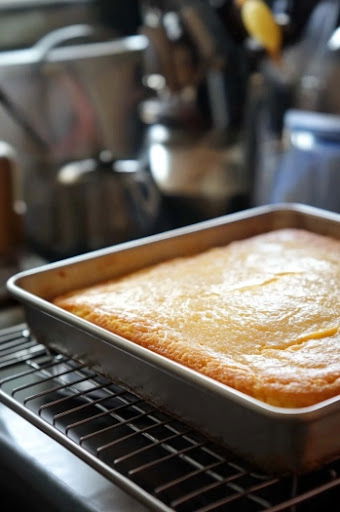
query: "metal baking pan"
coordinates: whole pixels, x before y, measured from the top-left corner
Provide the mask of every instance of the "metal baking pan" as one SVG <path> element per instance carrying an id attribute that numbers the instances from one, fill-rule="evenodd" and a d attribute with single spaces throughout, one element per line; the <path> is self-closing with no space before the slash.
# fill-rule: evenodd
<path id="1" fill-rule="evenodd" d="M 123 383 L 138 394 L 177 416 L 268 472 L 281 473 L 288 471 L 301 472 L 310 469 L 340 454 L 340 396 L 304 408 L 290 409 L 271 406 L 194 371 L 123 338 L 113 334 L 51 304 L 48 300 L 57 295 L 135 270 L 176 256 L 196 253 L 212 247 L 279 228 L 294 227 L 339 238 L 340 215 L 301 205 L 277 205 L 256 208 L 218 218 L 143 239 L 118 245 L 17 274 L 8 281 L 9 291 L 24 304 L 29 326 L 39 341 L 61 352 L 73 355 Z"/>

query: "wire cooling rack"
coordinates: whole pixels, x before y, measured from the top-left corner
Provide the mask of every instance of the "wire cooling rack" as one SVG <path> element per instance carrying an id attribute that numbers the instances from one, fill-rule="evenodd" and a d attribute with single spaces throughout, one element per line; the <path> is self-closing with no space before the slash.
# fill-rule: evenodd
<path id="1" fill-rule="evenodd" d="M 65 446 L 105 476 L 155 510 L 186 512 L 213 512 L 302 511 L 337 510 L 340 496 L 340 459 L 314 472 L 298 477 L 291 475 L 279 478 L 257 473 L 243 461 L 207 439 L 198 432 L 158 409 L 115 382 L 95 372 L 85 365 L 71 358 L 52 352 L 36 342 L 24 324 L 0 331 L 0 400 Z"/>

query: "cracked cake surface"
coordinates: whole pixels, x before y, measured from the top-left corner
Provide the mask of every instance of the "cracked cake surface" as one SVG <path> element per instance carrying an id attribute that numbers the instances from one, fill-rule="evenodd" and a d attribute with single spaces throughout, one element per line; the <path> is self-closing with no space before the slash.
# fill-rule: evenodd
<path id="1" fill-rule="evenodd" d="M 119 278 L 69 293 L 54 300 L 55 304 L 95 324 L 271 405 L 286 407 L 301 407 L 314 404 L 338 394 L 340 390 L 340 303 L 340 242 L 332 238 L 297 229 L 282 229 L 259 235 L 208 250 L 197 255 L 169 260 Z"/>

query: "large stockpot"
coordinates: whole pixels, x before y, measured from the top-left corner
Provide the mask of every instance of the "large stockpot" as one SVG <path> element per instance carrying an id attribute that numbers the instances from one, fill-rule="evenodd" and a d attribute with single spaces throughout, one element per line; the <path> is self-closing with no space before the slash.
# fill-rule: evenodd
<path id="1" fill-rule="evenodd" d="M 143 36 L 132 36 L 114 40 L 96 40 L 105 37 L 94 28 L 87 25 L 75 25 L 62 28 L 48 34 L 39 41 L 32 48 L 6 52 L 0 52 L 0 86 L 22 112 L 45 142 L 43 146 L 35 145 L 4 111 L 0 111 L 1 138 L 12 144 L 17 149 L 30 155 L 46 151 L 54 161 L 68 161 L 92 156 L 100 149 L 110 149 L 118 159 L 130 156 L 135 149 L 134 129 L 138 116 L 138 104 L 144 93 L 140 78 L 139 72 L 144 52 L 147 46 L 147 39 Z"/>
<path id="2" fill-rule="evenodd" d="M 104 149 L 109 150 L 115 159 L 124 159 L 134 157 L 138 150 L 141 133 L 138 118 L 138 105 L 144 94 L 140 73 L 143 55 L 148 43 L 144 36 L 132 36 L 115 40 L 90 42 L 97 36 L 95 30 L 85 24 L 61 28 L 47 35 L 32 48 L 0 53 L 0 87 L 39 136 L 41 143 L 29 136 L 5 109 L 0 107 L 0 138 L 11 144 L 16 150 L 23 177 L 23 195 L 26 203 L 25 230 L 28 240 L 37 246 L 46 244 L 41 238 L 40 223 L 48 222 L 52 232 L 58 220 L 53 214 L 55 210 L 55 188 L 57 176 L 61 168 L 67 163 L 95 157 Z"/>

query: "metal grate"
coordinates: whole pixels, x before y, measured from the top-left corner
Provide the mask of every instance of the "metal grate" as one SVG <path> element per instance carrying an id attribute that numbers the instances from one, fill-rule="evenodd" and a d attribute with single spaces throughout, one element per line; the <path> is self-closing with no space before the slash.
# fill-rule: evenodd
<path id="1" fill-rule="evenodd" d="M 18 326 L 0 332 L 0 400 L 18 412 L 44 431 L 67 447 L 107 477 L 156 510 L 186 512 L 205 512 L 216 511 L 241 512 L 265 511 L 276 512 L 286 510 L 297 512 L 319 510 L 323 507 L 334 511 L 340 494 L 340 459 L 317 471 L 299 477 L 291 476 L 276 478 L 255 472 L 245 463 L 176 419 L 162 412 L 126 389 L 71 358 L 51 352 L 32 338 L 26 326 Z"/>

